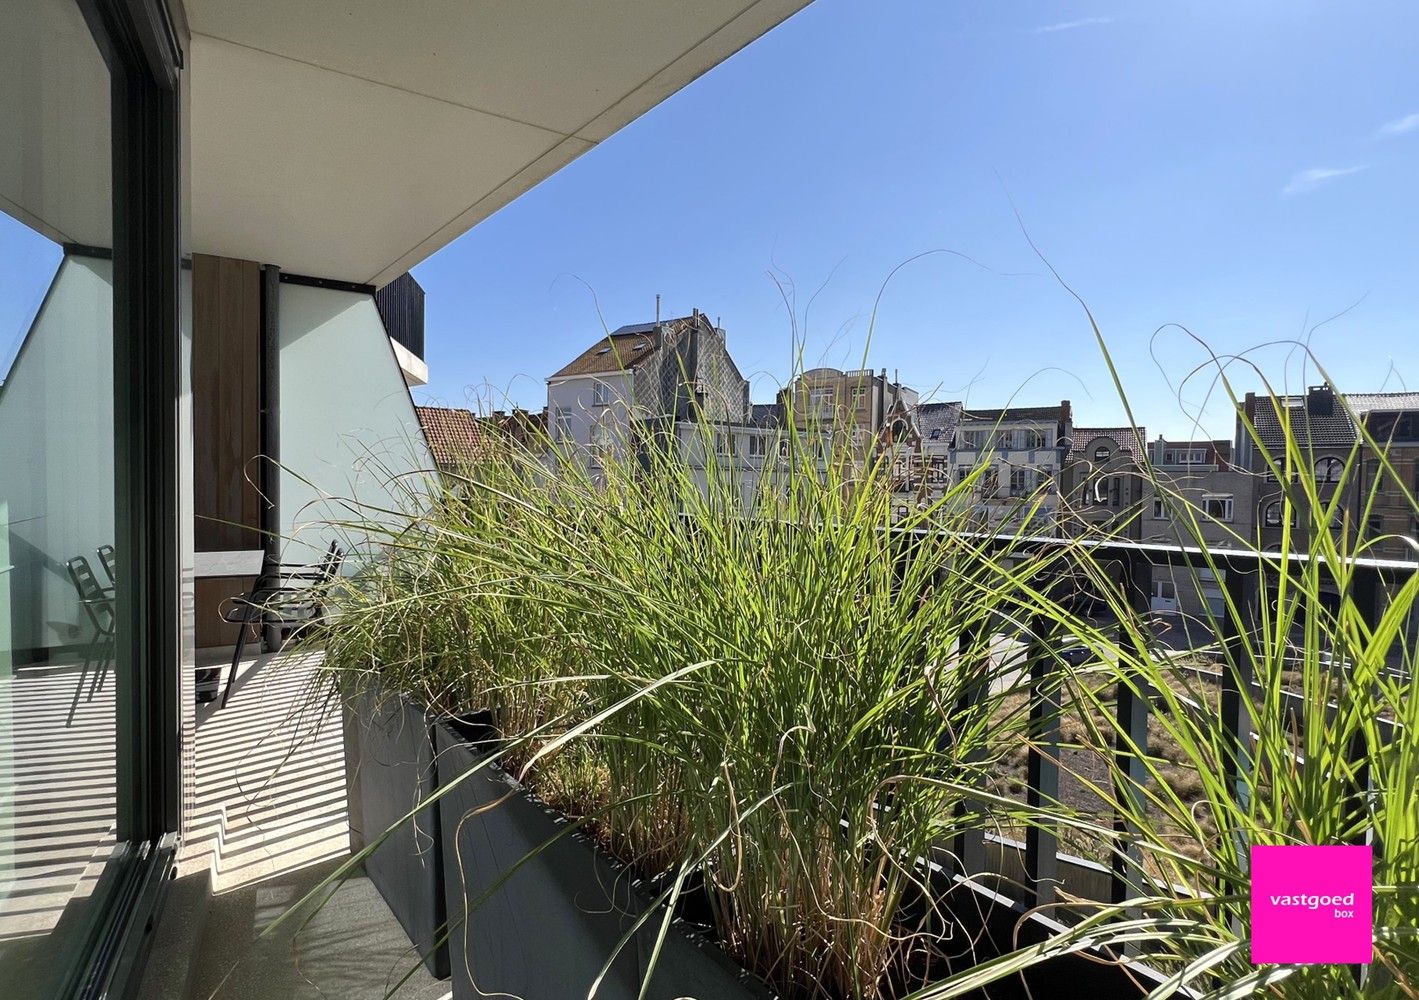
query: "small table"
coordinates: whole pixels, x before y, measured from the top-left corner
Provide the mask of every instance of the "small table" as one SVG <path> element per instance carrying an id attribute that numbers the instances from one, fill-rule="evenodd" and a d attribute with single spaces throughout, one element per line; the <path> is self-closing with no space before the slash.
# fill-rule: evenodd
<path id="1" fill-rule="evenodd" d="M 257 576 L 261 571 L 265 551 L 259 550 L 204 551 L 194 552 L 194 577 L 201 578 Z"/>

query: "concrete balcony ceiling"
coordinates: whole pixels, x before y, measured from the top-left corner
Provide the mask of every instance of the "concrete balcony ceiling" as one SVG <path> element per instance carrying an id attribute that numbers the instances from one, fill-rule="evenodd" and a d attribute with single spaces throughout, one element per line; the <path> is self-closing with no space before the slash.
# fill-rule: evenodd
<path id="1" fill-rule="evenodd" d="M 190 45 L 192 250 L 271 262 L 294 272 L 379 285 L 407 270 L 799 9 L 808 0 L 621 0 L 615 2 L 495 0 L 345 0 L 336 4 L 282 0 L 186 0 Z"/>

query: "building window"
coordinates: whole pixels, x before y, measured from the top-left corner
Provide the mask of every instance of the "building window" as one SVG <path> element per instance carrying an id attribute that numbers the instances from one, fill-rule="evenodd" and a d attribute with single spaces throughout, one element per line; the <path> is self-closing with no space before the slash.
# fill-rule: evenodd
<path id="1" fill-rule="evenodd" d="M 1385 471 L 1384 467 L 1379 459 L 1367 459 L 1364 464 L 1365 473 L 1364 486 L 1369 492 L 1378 492 L 1385 489 Z"/>
<path id="2" fill-rule="evenodd" d="M 1233 495 L 1208 495 L 1203 498 L 1204 512 L 1206 516 L 1216 521 L 1229 522 L 1233 521 Z"/>
<path id="3" fill-rule="evenodd" d="M 809 415 L 816 417 L 821 417 L 830 415 L 833 409 L 834 391 L 831 387 L 809 389 Z"/>
<path id="4" fill-rule="evenodd" d="M 942 433 L 942 428 L 933 428 L 930 432 L 929 439 L 933 441 L 940 440 Z"/>
<path id="5" fill-rule="evenodd" d="M 1367 522 L 1368 532 L 1372 538 L 1385 534 L 1385 520 L 1383 514 L 1373 513 L 1368 516 Z"/>
<path id="6" fill-rule="evenodd" d="M 1093 459 L 1095 463 L 1103 463 L 1108 461 L 1111 455 L 1111 450 L 1108 446 L 1102 445 L 1095 448 L 1093 455 Z"/>
<path id="7" fill-rule="evenodd" d="M 1164 497 L 1154 496 L 1152 503 L 1152 517 L 1155 519 L 1163 519 L 1167 517 L 1165 502 Z"/>
<path id="8" fill-rule="evenodd" d="M 1205 449 L 1168 449 L 1163 452 L 1163 465 L 1201 464 L 1206 461 Z"/>
<path id="9" fill-rule="evenodd" d="M 715 453 L 719 456 L 728 457 L 733 455 L 733 437 L 732 433 L 723 431 L 716 431 L 714 434 L 714 445 Z"/>
<path id="10" fill-rule="evenodd" d="M 1286 506 L 1282 500 L 1276 500 L 1266 505 L 1263 511 L 1263 526 L 1268 527 L 1282 527 Z M 1290 523 L 1293 528 L 1298 524 L 1297 513 L 1293 507 L 1290 516 Z"/>
<path id="11" fill-rule="evenodd" d="M 1010 477 L 1010 497 L 1021 497 L 1029 494 L 1033 485 L 1033 469 L 1016 468 L 1011 470 Z"/>
<path id="12" fill-rule="evenodd" d="M 928 459 L 927 470 L 927 482 L 931 485 L 946 485 L 948 478 L 948 467 L 944 456 L 932 456 Z"/>
<path id="13" fill-rule="evenodd" d="M 850 397 L 851 405 L 856 408 L 864 404 L 867 393 L 867 387 L 858 385 L 851 388 Z"/>
<path id="14" fill-rule="evenodd" d="M 984 430 L 969 430 L 961 432 L 961 448 L 968 450 L 980 450 L 986 445 L 990 431 Z"/>
<path id="15" fill-rule="evenodd" d="M 598 407 L 603 407 L 609 405 L 611 401 L 611 397 L 610 386 L 602 382 L 598 381 L 593 384 L 592 397 L 592 405 Z"/>
<path id="16" fill-rule="evenodd" d="M 1025 429 L 1016 432 L 1016 448 L 1023 450 L 1033 450 L 1045 447 L 1044 433 L 1034 429 Z"/>
<path id="17" fill-rule="evenodd" d="M 1334 483 L 1339 482 L 1343 472 L 1344 465 L 1339 458 L 1327 457 L 1319 460 L 1314 468 L 1317 481 L 1321 483 Z"/>
<path id="18" fill-rule="evenodd" d="M 560 441 L 570 440 L 572 436 L 572 429 L 571 425 L 572 417 L 572 412 L 568 408 L 557 407 L 554 414 L 555 428 L 555 438 Z"/>
<path id="19" fill-rule="evenodd" d="M 981 496 L 988 499 L 997 497 L 999 490 L 999 479 L 998 472 L 994 467 L 983 470 L 979 480 L 979 489 Z"/>
<path id="20" fill-rule="evenodd" d="M 765 435 L 757 433 L 752 433 L 748 438 L 748 454 L 750 458 L 757 458 L 761 459 L 767 456 L 767 439 Z"/>
<path id="21" fill-rule="evenodd" d="M 597 460 L 603 463 L 610 459 L 614 453 L 614 445 L 613 436 L 610 428 L 599 424 L 592 427 L 590 441 L 593 453 Z"/>

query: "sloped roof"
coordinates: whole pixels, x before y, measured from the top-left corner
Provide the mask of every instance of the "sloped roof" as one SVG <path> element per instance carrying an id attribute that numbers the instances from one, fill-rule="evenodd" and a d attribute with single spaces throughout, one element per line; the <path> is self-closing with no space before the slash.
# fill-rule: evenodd
<path id="1" fill-rule="evenodd" d="M 1356 431 L 1349 416 L 1337 400 L 1329 414 L 1314 414 L 1307 411 L 1307 398 L 1303 396 L 1262 397 L 1257 398 L 1253 419 L 1257 434 L 1265 448 L 1274 453 L 1285 446 L 1286 433 L 1284 420 L 1289 423 L 1291 432 L 1307 449 L 1328 448 L 1348 449 L 1356 440 Z"/>
<path id="2" fill-rule="evenodd" d="M 657 348 L 656 339 L 653 333 L 623 333 L 618 331 L 596 342 L 568 364 L 553 374 L 551 378 L 617 373 L 634 369 L 651 356 Z"/>
<path id="3" fill-rule="evenodd" d="M 696 323 L 696 315 L 690 315 L 657 322 L 625 325 L 600 338 L 568 364 L 551 375 L 549 379 L 573 376 L 611 374 L 633 370 L 654 354 L 661 343 L 686 331 Z M 704 313 L 697 315 L 703 329 L 709 328 Z"/>
<path id="4" fill-rule="evenodd" d="M 962 411 L 962 403 L 958 402 L 938 402 L 919 404 L 915 411 L 915 419 L 918 430 L 922 437 L 930 439 L 933 431 L 940 431 L 938 439 L 948 437 L 960 423 Z"/>
<path id="5" fill-rule="evenodd" d="M 483 457 L 488 454 L 492 444 L 479 419 L 471 410 L 465 409 L 424 406 L 416 406 L 415 409 L 435 462 L 440 467 L 455 467 Z"/>
<path id="6" fill-rule="evenodd" d="M 1349 449 L 1358 437 L 1353 421 L 1337 399 L 1330 414 L 1313 414 L 1308 412 L 1306 395 L 1289 395 L 1273 398 L 1259 395 L 1256 402 L 1254 421 L 1259 437 L 1268 450 L 1276 451 L 1283 447 L 1285 436 L 1279 408 L 1286 410 L 1292 433 L 1310 450 L 1322 448 Z M 1419 392 L 1383 392 L 1379 393 L 1348 393 L 1343 396 L 1346 403 L 1360 418 L 1369 413 L 1419 409 Z"/>
<path id="7" fill-rule="evenodd" d="M 1000 423 L 1016 421 L 1043 421 L 1058 422 L 1061 409 L 1059 404 L 1048 406 L 1024 407 L 1014 407 L 999 409 L 966 409 L 961 412 L 961 421 Z"/>
<path id="8" fill-rule="evenodd" d="M 1419 392 L 1390 392 L 1388 393 L 1353 393 L 1345 394 L 1346 401 L 1355 412 L 1362 415 L 1369 412 L 1382 412 L 1408 410 L 1419 410 Z"/>
<path id="9" fill-rule="evenodd" d="M 1146 438 L 1146 428 L 1137 428 L 1137 436 L 1133 427 L 1088 428 L 1075 426 L 1073 430 L 1072 446 L 1068 455 L 1069 460 L 1092 460 L 1087 450 L 1090 444 L 1100 438 L 1106 438 L 1114 441 L 1119 451 L 1127 454 L 1135 460 L 1139 460 L 1138 447 L 1138 437 Z"/>
<path id="10" fill-rule="evenodd" d="M 751 404 L 750 423 L 756 427 L 767 428 L 777 428 L 782 424 L 783 412 L 783 406 L 777 403 L 768 404 Z"/>

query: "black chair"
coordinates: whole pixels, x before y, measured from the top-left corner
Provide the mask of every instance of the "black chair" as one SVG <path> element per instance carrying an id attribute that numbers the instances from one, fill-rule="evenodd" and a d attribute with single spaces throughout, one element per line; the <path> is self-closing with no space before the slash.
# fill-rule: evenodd
<path id="1" fill-rule="evenodd" d="M 276 623 L 287 638 L 319 623 L 324 617 L 323 599 L 326 588 L 338 574 L 345 554 L 336 541 L 332 542 L 319 565 L 295 565 L 268 560 L 250 593 L 231 599 L 221 614 L 223 621 L 241 626 L 221 703 L 224 708 L 230 697 L 249 631 L 266 623 Z"/>
<path id="2" fill-rule="evenodd" d="M 80 603 L 94 630 L 83 661 L 78 685 L 69 715 L 71 721 L 89 671 L 93 669 L 87 700 L 92 700 L 95 692 L 101 688 L 102 682 L 113 659 L 116 621 L 113 588 L 101 586 L 86 557 L 78 556 L 67 561 L 66 566 L 70 578 L 75 587 Z"/>
<path id="3" fill-rule="evenodd" d="M 97 547 L 96 552 L 111 586 L 116 586 L 116 561 L 116 553 L 113 545 L 106 544 Z"/>

